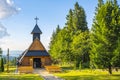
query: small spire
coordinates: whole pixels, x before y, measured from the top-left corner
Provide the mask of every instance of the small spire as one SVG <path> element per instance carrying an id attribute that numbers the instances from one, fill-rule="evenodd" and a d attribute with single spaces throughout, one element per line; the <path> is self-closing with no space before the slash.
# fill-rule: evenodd
<path id="1" fill-rule="evenodd" d="M 36 19 L 36 25 L 37 23 L 37 22 L 39 19 L 36 15 L 35 21 Z"/>

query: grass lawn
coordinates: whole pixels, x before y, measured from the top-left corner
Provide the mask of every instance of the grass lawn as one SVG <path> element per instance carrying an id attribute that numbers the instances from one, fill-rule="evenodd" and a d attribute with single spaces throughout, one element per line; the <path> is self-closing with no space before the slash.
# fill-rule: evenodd
<path id="1" fill-rule="evenodd" d="M 10 73 L 4 72 L 0 72 L 0 80 L 42 80 L 44 79 L 37 74 L 17 74 L 13 73 L 15 72 L 15 67 L 11 67 L 13 68 L 10 68 Z"/>
<path id="2" fill-rule="evenodd" d="M 109 75 L 107 71 L 99 70 L 93 70 L 87 69 L 85 70 L 66 70 L 60 73 L 55 73 L 54 75 L 62 78 L 66 80 L 120 80 L 120 70 L 119 72 L 115 72 L 115 70 L 112 75 Z"/>
<path id="3" fill-rule="evenodd" d="M 10 74 L 6 73 L 0 73 L 0 80 L 43 80 L 42 77 L 41 77 L 37 74 L 16 74 L 8 73 Z"/>

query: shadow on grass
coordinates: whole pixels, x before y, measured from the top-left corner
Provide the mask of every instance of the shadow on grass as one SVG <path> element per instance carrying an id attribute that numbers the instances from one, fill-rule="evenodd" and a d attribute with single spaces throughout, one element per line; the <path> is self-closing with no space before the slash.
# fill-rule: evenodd
<path id="1" fill-rule="evenodd" d="M 72 70 L 74 68 L 72 67 L 60 67 L 64 70 Z"/>
<path id="2" fill-rule="evenodd" d="M 120 77 L 120 74 L 113 74 L 110 76 L 116 76 Z"/>

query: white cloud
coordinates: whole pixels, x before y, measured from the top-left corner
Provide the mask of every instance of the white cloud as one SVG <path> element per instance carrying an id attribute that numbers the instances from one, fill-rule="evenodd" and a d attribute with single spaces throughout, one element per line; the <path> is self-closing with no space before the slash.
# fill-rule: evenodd
<path id="1" fill-rule="evenodd" d="M 13 15 L 19 12 L 21 9 L 16 7 L 14 4 L 14 1 L 12 0 L 0 0 L 0 19 L 2 19 Z"/>
<path id="2" fill-rule="evenodd" d="M 9 35 L 6 28 L 0 23 L 0 38 L 2 38 L 6 36 L 10 36 Z"/>
<path id="3" fill-rule="evenodd" d="M 14 1 L 12 0 L 0 0 L 0 19 L 2 19 L 13 15 L 19 12 L 20 8 L 18 8 L 14 5 Z M 9 35 L 6 28 L 0 23 L 0 39 L 6 36 L 10 36 Z"/>

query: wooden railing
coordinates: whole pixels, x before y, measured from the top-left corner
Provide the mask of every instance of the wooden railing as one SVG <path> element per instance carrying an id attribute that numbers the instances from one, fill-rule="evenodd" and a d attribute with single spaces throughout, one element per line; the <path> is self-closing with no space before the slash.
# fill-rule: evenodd
<path id="1" fill-rule="evenodd" d="M 49 72 L 61 72 L 63 70 L 58 66 L 45 66 L 45 69 Z"/>
<path id="2" fill-rule="evenodd" d="M 20 66 L 19 68 L 18 66 L 18 71 L 21 73 L 33 73 L 33 67 L 31 66 Z"/>

